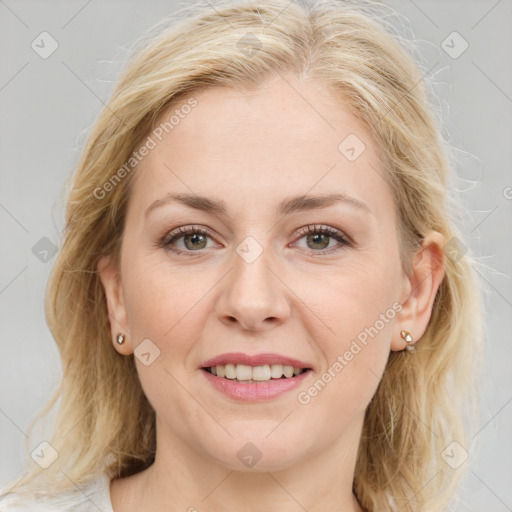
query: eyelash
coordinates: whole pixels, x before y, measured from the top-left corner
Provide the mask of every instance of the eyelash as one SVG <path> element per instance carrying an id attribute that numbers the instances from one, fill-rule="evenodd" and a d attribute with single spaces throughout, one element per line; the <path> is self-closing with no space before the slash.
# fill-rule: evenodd
<path id="1" fill-rule="evenodd" d="M 179 255 L 195 256 L 194 252 L 201 254 L 201 250 L 193 251 L 177 249 L 170 244 L 186 235 L 195 234 L 205 235 L 213 239 L 215 238 L 209 229 L 199 226 L 185 226 L 177 229 L 165 235 L 158 244 L 158 246 Z M 305 236 L 313 234 L 320 234 L 327 235 L 340 243 L 333 248 L 320 250 L 321 251 L 310 250 L 312 254 L 317 255 L 327 254 L 335 251 L 340 250 L 344 247 L 349 247 L 354 246 L 352 242 L 338 230 L 327 226 L 321 226 L 312 225 L 299 229 L 297 234 L 300 235 L 299 240 Z"/>

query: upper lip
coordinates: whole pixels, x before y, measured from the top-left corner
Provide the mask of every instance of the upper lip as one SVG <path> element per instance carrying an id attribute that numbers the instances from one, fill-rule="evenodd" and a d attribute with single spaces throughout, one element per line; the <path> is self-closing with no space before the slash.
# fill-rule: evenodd
<path id="1" fill-rule="evenodd" d="M 219 365 L 234 364 L 243 364 L 251 366 L 257 366 L 278 364 L 283 366 L 287 365 L 302 369 L 311 368 L 311 365 L 300 360 L 279 354 L 273 353 L 264 353 L 251 355 L 244 353 L 225 353 L 204 361 L 201 366 L 203 368 L 207 368 Z"/>

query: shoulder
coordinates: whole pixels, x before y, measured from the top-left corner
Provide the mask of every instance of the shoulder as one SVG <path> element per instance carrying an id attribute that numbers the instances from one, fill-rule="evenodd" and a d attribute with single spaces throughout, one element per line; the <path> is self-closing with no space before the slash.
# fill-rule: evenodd
<path id="1" fill-rule="evenodd" d="M 0 496 L 0 512 L 87 512 L 91 511 L 113 512 L 110 496 L 110 480 L 106 474 L 102 474 L 96 478 L 87 482 L 79 488 L 75 488 L 71 490 L 58 495 L 45 495 L 37 494 L 23 495 L 16 493 L 8 493 Z"/>

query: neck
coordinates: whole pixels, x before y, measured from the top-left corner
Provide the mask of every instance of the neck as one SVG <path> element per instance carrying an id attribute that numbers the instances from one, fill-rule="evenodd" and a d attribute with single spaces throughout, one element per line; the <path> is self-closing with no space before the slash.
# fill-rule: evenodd
<path id="1" fill-rule="evenodd" d="M 116 511 L 143 510 L 148 511 L 159 510 L 199 512 L 206 511 L 244 510 L 250 512 L 264 512 L 277 509 L 281 512 L 295 512 L 301 509 L 310 512 L 363 512 L 352 492 L 357 451 L 362 425 L 362 417 L 344 432 L 344 436 L 328 446 L 324 451 L 302 459 L 286 469 L 277 470 L 243 471 L 229 468 L 212 458 L 206 457 L 169 432 L 157 418 L 157 450 L 155 461 L 150 468 L 132 477 L 130 486 L 112 488 L 112 500 Z"/>

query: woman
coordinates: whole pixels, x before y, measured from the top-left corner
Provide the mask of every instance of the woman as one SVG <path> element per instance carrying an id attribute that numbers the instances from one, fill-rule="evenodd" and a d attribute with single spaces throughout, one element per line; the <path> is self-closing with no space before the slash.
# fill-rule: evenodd
<path id="1" fill-rule="evenodd" d="M 442 511 L 450 504 L 463 471 L 448 460 L 456 450 L 469 450 L 464 419 L 475 395 L 473 375 L 481 344 L 480 299 L 472 259 L 457 249 L 462 237 L 453 223 L 446 185 L 450 169 L 448 149 L 432 111 L 420 69 L 389 28 L 376 21 L 378 6 L 332 0 L 304 2 L 266 1 L 228 1 L 185 9 L 177 22 L 159 29 L 132 58 L 91 134 L 76 173 L 68 202 L 65 236 L 47 291 L 47 318 L 63 359 L 63 385 L 48 407 L 61 400 L 53 438 L 33 451 L 29 473 L 0 500 L 1 510 L 99 510 L 116 512 L 170 510 Z"/>

